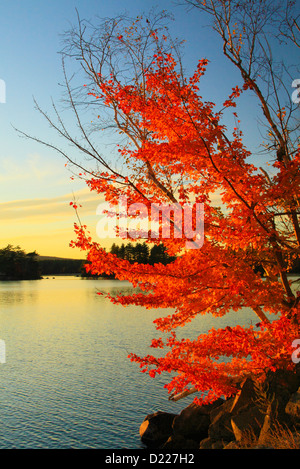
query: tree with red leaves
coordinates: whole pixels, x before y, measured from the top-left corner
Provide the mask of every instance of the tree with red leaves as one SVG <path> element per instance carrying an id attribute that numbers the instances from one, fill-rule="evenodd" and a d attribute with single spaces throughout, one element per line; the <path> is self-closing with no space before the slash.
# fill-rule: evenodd
<path id="1" fill-rule="evenodd" d="M 169 255 L 176 259 L 167 265 L 132 263 L 106 251 L 99 243 L 92 240 L 85 225 L 75 224 L 77 238 L 71 245 L 87 251 L 87 269 L 93 274 L 105 273 L 130 282 L 142 291 L 125 296 L 107 297 L 112 303 L 150 308 L 172 308 L 174 313 L 153 321 L 162 336 L 152 341 L 153 355 L 141 357 L 133 353 L 129 357 L 152 377 L 165 372 L 171 375 L 167 388 L 173 399 L 197 391 L 198 404 L 211 402 L 221 396 L 229 396 L 238 392 L 234 381 L 250 375 L 263 379 L 266 371 L 281 368 L 294 369 L 292 342 L 299 337 L 299 295 L 288 276 L 289 271 L 299 255 L 300 235 L 299 223 L 300 151 L 297 138 L 292 139 L 291 114 L 281 107 L 274 109 L 263 96 L 256 77 L 242 71 L 243 64 L 236 59 L 242 73 L 243 85 L 233 87 L 220 110 L 211 101 L 204 101 L 201 95 L 201 81 L 208 65 L 207 59 L 201 59 L 191 77 L 185 76 L 180 58 L 180 43 L 172 41 L 164 24 L 166 17 L 165 13 L 157 16 L 139 17 L 132 21 L 125 17 L 108 20 L 90 32 L 91 25 L 79 20 L 78 27 L 71 31 L 65 54 L 80 61 L 86 78 L 82 86 L 83 99 L 75 98 L 70 82 L 66 80 L 68 97 L 79 127 L 79 137 L 73 138 L 60 117 L 57 125 L 42 111 L 53 127 L 76 148 L 96 162 L 96 169 L 88 168 L 86 164 L 78 163 L 64 150 L 58 149 L 71 163 L 78 167 L 91 190 L 103 195 L 120 222 L 119 202 L 126 199 L 127 205 L 134 208 L 131 214 L 126 211 L 127 219 L 136 219 L 144 207 L 151 223 L 153 205 L 175 208 L 204 206 L 204 240 L 193 238 L 183 229 L 178 237 L 175 213 L 169 217 L 171 228 L 166 237 L 162 228 L 159 233 L 147 232 L 147 242 L 156 244 L 163 243 Z M 253 91 L 264 102 L 263 109 L 272 145 L 268 145 L 270 171 L 256 167 L 251 161 L 251 153 L 243 143 L 243 136 L 237 124 L 230 132 L 224 123 L 224 115 L 235 107 L 240 94 Z M 178 339 L 176 331 L 199 315 L 223 316 L 232 311 L 238 312 L 249 307 L 257 316 L 257 324 L 212 329 L 194 339 Z M 106 131 L 117 131 L 115 160 L 108 161 L 92 141 L 94 135 Z M 243 27 L 237 34 L 228 28 L 226 33 L 238 54 L 243 49 Z M 80 102 L 85 104 L 90 115 L 94 115 L 91 133 L 79 117 Z M 129 235 L 126 230 L 120 234 L 125 240 Z M 192 223 L 194 230 L 196 221 L 193 211 Z M 217 206 L 215 195 L 221 200 Z M 191 248 L 190 240 L 197 243 Z"/>

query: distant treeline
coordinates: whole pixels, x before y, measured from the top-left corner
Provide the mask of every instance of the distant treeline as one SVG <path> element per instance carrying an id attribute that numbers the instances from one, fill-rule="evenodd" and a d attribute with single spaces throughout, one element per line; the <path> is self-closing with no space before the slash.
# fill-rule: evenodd
<path id="1" fill-rule="evenodd" d="M 83 266 L 86 262 L 85 260 L 67 259 L 60 258 L 56 258 L 50 259 L 52 258 L 41 259 L 38 257 L 37 259 L 40 267 L 40 271 L 42 276 L 65 275 L 72 275 L 70 274 L 80 275 L 83 270 Z"/>
<path id="2" fill-rule="evenodd" d="M 119 246 L 114 243 L 110 248 L 109 252 L 116 255 L 120 258 L 127 260 L 131 263 L 136 262 L 146 264 L 152 264 L 159 263 L 166 264 L 170 262 L 174 259 L 167 254 L 165 246 L 161 245 L 155 245 L 151 248 L 145 243 L 138 243 L 134 245 L 130 243 Z M 84 260 L 62 259 L 51 258 L 41 259 L 37 257 L 40 267 L 41 275 L 45 276 L 78 274 L 84 277 L 90 277 L 91 275 L 85 272 L 84 265 L 88 262 Z M 106 276 L 104 273 L 102 276 Z"/>
<path id="3" fill-rule="evenodd" d="M 112 254 L 116 254 L 119 258 L 127 260 L 132 263 L 138 262 L 136 263 L 150 264 L 161 263 L 165 265 L 171 262 L 176 258 L 169 256 L 164 245 L 163 244 L 155 245 L 151 248 L 144 242 L 142 243 L 138 243 L 134 245 L 132 243 L 124 244 L 118 246 L 114 243 L 111 247 L 110 251 Z"/>
<path id="4" fill-rule="evenodd" d="M 9 245 L 4 248 L 0 249 L 0 280 L 18 280 L 39 279 L 44 276 L 63 275 L 79 275 L 83 277 L 90 277 L 91 275 L 85 272 L 84 265 L 88 262 L 85 260 L 81 260 L 39 256 L 36 251 L 27 253 L 18 246 Z M 150 247 L 145 242 L 135 244 L 129 243 L 118 246 L 114 243 L 108 251 L 120 258 L 127 260 L 131 263 L 139 263 L 152 265 L 156 263 L 161 263 L 165 265 L 173 261 L 174 257 L 169 256 L 164 245 L 161 244 Z M 293 267 L 288 271 L 291 273 L 300 274 L 300 259 L 298 258 L 294 263 Z M 258 265 L 256 271 L 264 273 L 263 269 Z M 103 278 L 108 275 L 102 274 Z"/>
<path id="5" fill-rule="evenodd" d="M 27 253 L 18 246 L 15 247 L 9 244 L 4 248 L 0 250 L 0 280 L 18 280 L 37 279 L 41 278 L 41 275 L 39 263 L 37 261 L 37 253 L 35 252 Z"/>
<path id="6" fill-rule="evenodd" d="M 27 253 L 18 246 L 13 246 L 9 244 L 4 248 L 0 249 L 0 280 L 26 280 L 41 279 L 43 276 L 56 275 L 82 274 L 83 268 L 84 260 L 80 260 L 46 257 L 40 256 L 35 252 Z"/>
<path id="7" fill-rule="evenodd" d="M 137 263 L 154 265 L 156 263 L 161 263 L 165 265 L 171 262 L 176 258 L 169 256 L 164 245 L 163 244 L 155 245 L 150 248 L 145 242 L 134 244 L 130 243 L 119 246 L 114 243 L 111 247 L 109 252 L 116 255 L 119 258 L 127 260 L 131 263 Z M 84 273 L 83 276 L 91 276 L 90 274 Z M 106 273 L 101 276 L 107 277 Z M 111 279 L 114 276 L 110 276 Z"/>
<path id="8" fill-rule="evenodd" d="M 46 276 L 61 275 L 69 275 L 73 274 L 85 277 L 91 276 L 84 270 L 84 265 L 88 261 L 84 260 L 69 259 L 40 256 L 35 252 L 27 253 L 18 246 L 9 245 L 0 250 L 0 280 L 18 280 L 39 279 Z M 130 243 L 119 246 L 113 244 L 110 249 L 111 253 L 115 254 L 120 258 L 125 259 L 132 263 L 136 262 L 147 264 L 153 264 L 158 263 L 167 264 L 174 259 L 167 254 L 165 247 L 161 244 L 150 248 L 145 242 L 134 244 Z"/>

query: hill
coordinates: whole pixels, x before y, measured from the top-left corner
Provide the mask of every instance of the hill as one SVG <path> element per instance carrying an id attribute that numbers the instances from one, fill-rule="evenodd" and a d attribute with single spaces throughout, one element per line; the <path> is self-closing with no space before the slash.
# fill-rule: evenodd
<path id="1" fill-rule="evenodd" d="M 36 260 L 39 261 L 43 261 L 47 260 L 54 261 L 81 261 L 81 262 L 85 261 L 84 259 L 80 259 L 68 258 L 52 256 L 45 256 L 37 255 Z"/>
<path id="2" fill-rule="evenodd" d="M 56 275 L 63 274 L 67 275 L 74 274 L 82 274 L 82 267 L 85 262 L 84 258 L 83 260 L 79 259 L 66 258 L 51 256 L 43 256 L 37 255 L 36 259 L 39 265 L 39 269 L 42 276 L 49 275 Z"/>

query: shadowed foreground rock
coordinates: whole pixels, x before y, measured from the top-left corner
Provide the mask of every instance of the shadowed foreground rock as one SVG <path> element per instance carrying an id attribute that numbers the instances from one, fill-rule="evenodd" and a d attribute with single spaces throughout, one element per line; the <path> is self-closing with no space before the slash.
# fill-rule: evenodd
<path id="1" fill-rule="evenodd" d="M 152 414 L 147 415 L 144 420 L 140 427 L 140 431 L 141 441 L 149 447 L 158 447 L 166 442 L 172 432 L 172 423 L 177 414 L 172 414 L 158 411 Z"/>
<path id="2" fill-rule="evenodd" d="M 145 446 L 166 449 L 239 449 L 249 434 L 256 443 L 255 448 L 262 448 L 271 447 L 271 441 L 279 425 L 287 429 L 293 435 L 295 435 L 294 442 L 300 450 L 299 434 L 300 430 L 300 368 L 296 373 L 281 370 L 269 373 L 265 382 L 261 384 L 255 383 L 251 378 L 247 378 L 241 383 L 239 391 L 236 396 L 225 400 L 219 399 L 211 405 L 199 406 L 193 403 L 189 405 L 178 414 L 174 414 L 163 412 L 157 412 L 146 417 L 140 428 L 141 439 Z"/>

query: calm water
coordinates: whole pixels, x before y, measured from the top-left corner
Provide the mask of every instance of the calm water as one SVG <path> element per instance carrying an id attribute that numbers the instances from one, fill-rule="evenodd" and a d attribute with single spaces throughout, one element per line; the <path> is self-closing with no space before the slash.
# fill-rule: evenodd
<path id="1" fill-rule="evenodd" d="M 192 397 L 176 403 L 170 402 L 163 386 L 168 376 L 153 379 L 139 371 L 138 365 L 130 362 L 127 356 L 130 351 L 143 355 L 153 352 L 148 347 L 153 337 L 162 336 L 154 328 L 152 321 L 170 311 L 149 311 L 139 307 L 123 307 L 114 305 L 97 294 L 97 290 L 112 293 L 127 293 L 132 290 L 128 283 L 111 280 L 84 280 L 74 277 L 58 277 L 38 281 L 0 282 L 0 338 L 6 342 L 6 363 L 0 365 L 0 448 L 142 448 L 139 436 L 139 426 L 147 414 L 159 410 L 178 413 L 192 401 Z M 183 331 L 185 335 L 194 336 L 211 328 L 236 323 L 236 316 L 229 316 L 216 322 L 209 317 L 199 317 Z M 242 323 L 257 322 L 255 317 L 250 311 L 243 311 Z"/>

